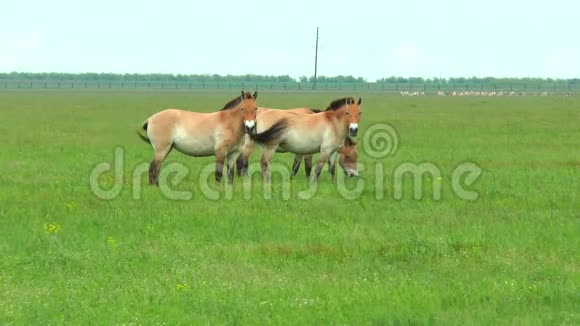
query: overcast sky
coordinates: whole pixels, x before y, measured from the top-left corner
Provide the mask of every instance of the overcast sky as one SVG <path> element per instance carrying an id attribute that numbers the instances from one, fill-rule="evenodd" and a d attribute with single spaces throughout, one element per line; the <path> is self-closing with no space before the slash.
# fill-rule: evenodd
<path id="1" fill-rule="evenodd" d="M 313 0 L 269 1 L 165 0 L 161 1 L 133 0 L 101 0 L 97 1 L 67 0 L 35 1 L 2 1 L 0 16 L 0 71 L 56 72 L 175 73 L 259 74 L 300 76 L 313 74 L 316 27 L 320 25 L 319 75 L 333 76 L 346 73 L 372 80 L 385 76 L 456 77 L 460 76 L 533 77 L 552 77 L 569 78 L 580 77 L 580 1 L 569 0 L 513 1 L 508 0 L 460 1 L 443 0 L 431 1 L 317 1 Z"/>

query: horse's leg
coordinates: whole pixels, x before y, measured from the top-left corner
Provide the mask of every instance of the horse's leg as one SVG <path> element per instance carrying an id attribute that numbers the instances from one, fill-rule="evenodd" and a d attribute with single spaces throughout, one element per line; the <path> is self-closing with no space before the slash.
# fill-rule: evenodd
<path id="1" fill-rule="evenodd" d="M 321 151 L 320 153 L 318 162 L 316 167 L 315 172 L 312 178 L 314 182 L 318 181 L 318 179 L 326 161 L 329 157 L 331 153 L 330 151 Z"/>
<path id="2" fill-rule="evenodd" d="M 255 148 L 255 144 L 250 138 L 245 136 L 245 141 L 241 153 L 240 153 L 236 163 L 237 168 L 237 172 L 239 176 L 248 176 L 249 158 L 252 153 L 254 148 Z"/>
<path id="3" fill-rule="evenodd" d="M 221 149 L 216 149 L 215 154 L 216 159 L 215 174 L 215 179 L 217 183 L 220 183 L 222 178 L 224 162 L 226 158 L 227 151 L 224 147 L 224 149 L 219 148 Z"/>
<path id="4" fill-rule="evenodd" d="M 268 146 L 264 147 L 264 148 L 261 160 L 261 166 L 262 176 L 264 181 L 268 182 L 270 181 L 269 168 L 269 163 L 275 152 L 277 147 L 276 145 L 274 146 Z"/>
<path id="5" fill-rule="evenodd" d="M 227 154 L 227 165 L 228 183 L 231 184 L 233 183 L 234 173 L 238 157 L 240 153 L 239 151 L 235 151 Z"/>
<path id="6" fill-rule="evenodd" d="M 294 160 L 292 168 L 292 173 L 291 178 L 294 178 L 297 173 L 299 170 L 303 155 L 297 154 L 296 153 Z"/>
<path id="7" fill-rule="evenodd" d="M 304 155 L 305 168 L 305 172 L 307 177 L 311 177 L 312 165 L 313 156 L 311 155 L 306 155 L 305 157 Z"/>
<path id="8" fill-rule="evenodd" d="M 329 158 L 328 162 L 329 166 L 329 170 L 331 177 L 331 178 L 333 181 L 335 177 L 336 163 L 336 162 L 338 154 L 335 150 L 335 152 L 332 152 Z"/>
<path id="9" fill-rule="evenodd" d="M 243 156 L 240 154 L 237 159 L 236 162 L 236 166 L 237 174 L 238 176 L 242 176 L 242 171 L 245 165 L 245 161 Z"/>
<path id="10" fill-rule="evenodd" d="M 150 163 L 149 172 L 149 184 L 159 186 L 159 174 L 161 166 L 163 162 L 171 150 L 172 148 L 172 143 L 168 141 L 164 142 L 157 142 L 152 144 L 154 149 L 154 160 Z"/>

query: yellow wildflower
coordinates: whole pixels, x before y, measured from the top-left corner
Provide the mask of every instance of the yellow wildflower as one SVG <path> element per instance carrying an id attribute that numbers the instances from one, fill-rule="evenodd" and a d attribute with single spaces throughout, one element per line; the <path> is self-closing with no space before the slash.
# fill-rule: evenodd
<path id="1" fill-rule="evenodd" d="M 76 203 L 73 201 L 74 202 L 65 203 L 66 208 L 69 210 L 71 210 L 75 208 L 76 207 Z"/>
<path id="2" fill-rule="evenodd" d="M 52 224 L 45 224 L 44 227 L 46 232 L 50 234 L 55 234 L 59 232 L 60 231 L 60 227 L 59 225 L 55 223 L 50 223 Z"/>
<path id="3" fill-rule="evenodd" d="M 113 237 L 109 236 L 106 241 L 107 245 L 109 248 L 113 248 L 117 247 L 117 239 L 116 241 Z"/>
<path id="4" fill-rule="evenodd" d="M 189 289 L 189 285 L 188 284 L 184 282 L 185 283 L 180 283 L 176 285 L 176 289 L 181 291 Z"/>

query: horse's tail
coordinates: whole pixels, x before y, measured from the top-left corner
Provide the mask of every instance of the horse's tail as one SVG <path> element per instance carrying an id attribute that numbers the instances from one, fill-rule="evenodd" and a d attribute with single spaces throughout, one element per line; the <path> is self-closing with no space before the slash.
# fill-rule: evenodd
<path id="1" fill-rule="evenodd" d="M 268 129 L 261 133 L 250 134 L 250 138 L 254 141 L 260 144 L 266 144 L 271 142 L 275 140 L 280 137 L 283 132 L 287 129 L 288 123 L 286 119 L 282 119 L 277 122 Z"/>
<path id="2" fill-rule="evenodd" d="M 142 125 L 141 129 L 138 129 L 137 132 L 138 136 L 144 141 L 148 143 L 152 143 L 151 142 L 146 132 L 147 132 L 148 124 L 148 120 L 146 120 Z"/>

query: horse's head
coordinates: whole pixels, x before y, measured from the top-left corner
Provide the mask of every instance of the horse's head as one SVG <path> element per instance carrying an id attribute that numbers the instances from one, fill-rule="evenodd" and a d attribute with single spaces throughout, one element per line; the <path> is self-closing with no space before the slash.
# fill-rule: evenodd
<path id="1" fill-rule="evenodd" d="M 256 112 L 258 108 L 256 101 L 258 94 L 256 90 L 253 95 L 249 92 L 241 91 L 241 101 L 240 108 L 245 129 L 246 133 L 250 134 L 256 132 Z"/>
<path id="2" fill-rule="evenodd" d="M 353 140 L 349 137 L 347 137 L 343 145 L 339 151 L 339 164 L 344 171 L 346 175 L 351 177 L 358 176 L 358 169 L 357 165 L 358 159 L 358 155 L 356 147 L 357 142 Z"/>
<path id="3" fill-rule="evenodd" d="M 360 120 L 362 99 L 360 97 L 357 102 L 353 97 L 347 97 L 339 99 L 333 101 L 327 109 L 326 111 L 334 111 L 339 122 L 339 123 L 344 125 L 344 128 L 346 128 L 349 136 L 354 137 L 358 134 L 358 125 Z"/>
<path id="4" fill-rule="evenodd" d="M 346 103 L 346 110 L 345 114 L 347 119 L 348 125 L 349 136 L 356 137 L 358 132 L 358 126 L 360 121 L 361 111 L 361 107 L 362 99 L 360 98 L 355 103 L 353 98 L 347 98 Z"/>

